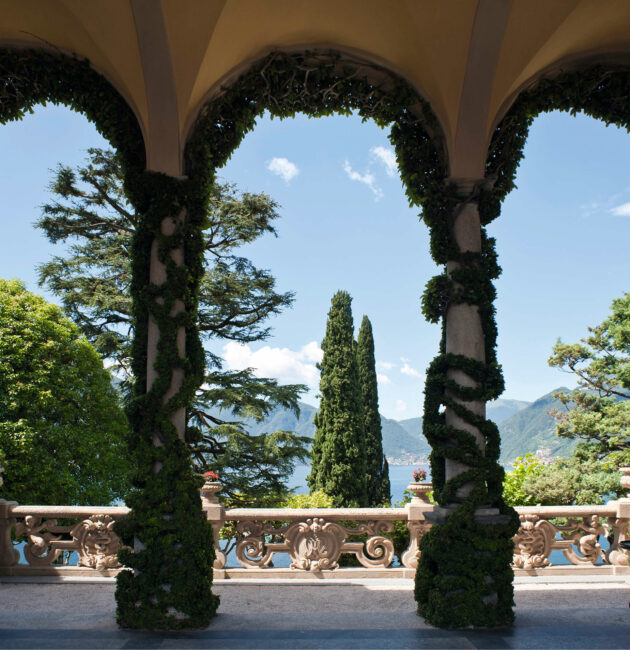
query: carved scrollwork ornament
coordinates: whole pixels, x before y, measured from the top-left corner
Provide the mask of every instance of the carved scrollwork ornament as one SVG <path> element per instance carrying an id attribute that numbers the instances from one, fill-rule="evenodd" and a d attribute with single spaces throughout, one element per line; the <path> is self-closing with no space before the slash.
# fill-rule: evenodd
<path id="1" fill-rule="evenodd" d="M 16 537 L 26 536 L 27 540 L 24 550 L 24 554 L 25 558 L 30 565 L 37 566 L 42 566 L 51 564 L 59 557 L 61 550 L 53 547 L 54 542 L 61 540 L 61 536 L 48 532 L 57 527 L 57 523 L 56 519 L 52 519 L 43 521 L 41 517 L 30 515 L 25 517 L 23 522 L 18 522 L 15 528 Z"/>
<path id="2" fill-rule="evenodd" d="M 335 522 L 327 522 L 321 518 L 312 518 L 302 522 L 297 522 L 288 527 L 284 534 L 290 557 L 292 561 L 290 566 L 296 569 L 317 571 L 334 569 L 338 567 L 338 560 L 347 534 L 344 528 Z"/>
<path id="3" fill-rule="evenodd" d="M 258 521 L 244 521 L 237 524 L 237 531 L 239 538 L 236 548 L 236 556 L 241 565 L 247 568 L 269 568 L 274 553 L 265 546 L 265 535 L 279 532 L 272 525 Z"/>
<path id="4" fill-rule="evenodd" d="M 549 558 L 556 532 L 556 528 L 549 522 L 536 515 L 526 514 L 520 514 L 521 525 L 514 539 L 515 550 L 513 560 L 513 567 L 528 570 L 552 565 Z"/>
<path id="5" fill-rule="evenodd" d="M 111 516 L 97 514 L 77 524 L 70 532 L 77 545 L 77 551 L 79 555 L 78 566 L 83 566 L 101 570 L 117 568 L 121 566 L 117 558 L 117 553 L 124 547 L 113 529 L 115 521 Z"/>
<path id="6" fill-rule="evenodd" d="M 606 535 L 606 529 L 600 522 L 598 514 L 584 516 L 581 521 L 573 519 L 569 519 L 566 525 L 562 527 L 562 536 L 571 540 L 574 545 L 569 548 L 563 549 L 563 553 L 572 564 L 595 564 L 602 554 L 602 549 L 598 541 L 600 535 Z"/>

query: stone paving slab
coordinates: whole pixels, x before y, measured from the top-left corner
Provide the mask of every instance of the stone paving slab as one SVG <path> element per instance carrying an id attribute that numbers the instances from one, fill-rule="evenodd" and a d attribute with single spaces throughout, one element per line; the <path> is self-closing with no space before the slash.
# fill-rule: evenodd
<path id="1" fill-rule="evenodd" d="M 64 584 L 0 583 L 0 649 L 19 648 L 390 648 L 626 648 L 630 650 L 630 586 L 626 583 L 574 584 L 520 584 L 516 586 L 516 625 L 513 629 L 491 630 L 438 630 L 427 625 L 415 612 L 411 580 L 391 581 L 376 580 L 365 584 L 238 584 L 227 582 L 216 584 L 214 589 L 222 598 L 219 614 L 205 631 L 161 634 L 119 630 L 115 623 L 114 584 Z"/>

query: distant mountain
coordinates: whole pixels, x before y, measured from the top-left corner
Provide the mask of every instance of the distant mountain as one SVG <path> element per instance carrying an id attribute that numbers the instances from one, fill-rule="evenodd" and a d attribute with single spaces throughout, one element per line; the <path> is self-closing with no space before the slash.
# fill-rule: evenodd
<path id="1" fill-rule="evenodd" d="M 523 409 L 529 406 L 531 402 L 509 399 L 497 399 L 487 404 L 487 417 L 498 424 L 509 418 Z M 398 421 L 398 424 L 402 427 L 414 438 L 419 436 L 424 440 L 422 433 L 422 417 L 418 417 Z"/>
<path id="2" fill-rule="evenodd" d="M 300 414 L 298 419 L 294 413 L 286 409 L 279 407 L 274 410 L 266 419 L 259 421 L 249 418 L 244 420 L 247 429 L 251 434 L 256 435 L 281 430 L 293 431 L 302 436 L 313 438 L 315 430 L 313 419 L 317 411 L 317 408 L 308 404 L 299 402 Z M 232 417 L 225 413 L 219 413 L 218 417 L 228 420 Z"/>
<path id="3" fill-rule="evenodd" d="M 383 446 L 385 454 L 389 459 L 407 459 L 411 463 L 422 457 L 427 456 L 430 451 L 430 447 L 420 431 L 408 431 L 395 420 L 386 418 L 381 415 L 383 438 Z M 298 419 L 289 409 L 277 408 L 265 419 L 259 422 L 250 418 L 244 420 L 247 429 L 253 436 L 279 430 L 294 431 L 302 436 L 313 438 L 315 433 L 313 419 L 317 411 L 316 407 L 300 402 L 300 415 Z M 216 411 L 214 415 L 228 421 L 235 418 L 226 412 Z M 421 422 L 420 418 L 415 419 Z"/>
<path id="4" fill-rule="evenodd" d="M 570 388 L 560 387 L 543 396 L 502 422 L 499 427 L 501 438 L 501 462 L 507 464 L 515 458 L 524 455 L 529 452 L 534 453 L 539 449 L 548 448 L 551 456 L 563 456 L 570 455 L 577 444 L 575 440 L 561 438 L 555 435 L 555 422 L 547 412 L 555 408 L 563 408 L 562 404 L 553 398 L 553 393 L 560 392 L 570 392 Z"/>
<path id="5" fill-rule="evenodd" d="M 407 433 L 413 437 L 420 437 L 424 439 L 422 432 L 422 428 L 423 418 L 419 417 L 415 417 L 417 418 L 412 418 L 398 421 L 398 423 Z"/>
<path id="6" fill-rule="evenodd" d="M 486 409 L 487 417 L 497 424 L 502 424 L 501 423 L 532 404 L 531 402 L 511 399 L 504 399 L 500 398 L 498 399 L 487 403 Z"/>
<path id="7" fill-rule="evenodd" d="M 386 418 L 381 415 L 382 432 L 383 442 L 383 450 L 388 459 L 403 461 L 408 460 L 408 464 L 412 464 L 422 457 L 427 457 L 431 450 L 430 446 L 421 432 L 421 418 L 415 418 L 411 420 L 397 421 Z M 420 422 L 420 427 L 407 426 L 405 425 L 411 421 Z"/>
<path id="8" fill-rule="evenodd" d="M 576 442 L 556 437 L 554 421 L 546 412 L 552 409 L 561 407 L 560 403 L 552 398 L 552 393 L 560 391 L 569 391 L 565 388 L 559 388 L 531 403 L 519 400 L 498 399 L 487 404 L 487 416 L 499 425 L 502 440 L 501 447 L 501 462 L 506 464 L 518 456 L 546 447 L 553 456 L 569 455 Z M 381 416 L 384 451 L 390 462 L 401 464 L 413 464 L 428 456 L 431 448 L 422 433 L 422 418 L 418 417 L 398 421 Z M 300 402 L 300 417 L 285 409 L 277 408 L 265 420 L 258 422 L 249 418 L 245 422 L 248 431 L 254 435 L 279 430 L 295 431 L 300 435 L 313 438 L 315 431 L 313 419 L 317 411 L 316 407 Z M 228 413 L 216 411 L 215 415 L 229 421 L 234 418 Z"/>

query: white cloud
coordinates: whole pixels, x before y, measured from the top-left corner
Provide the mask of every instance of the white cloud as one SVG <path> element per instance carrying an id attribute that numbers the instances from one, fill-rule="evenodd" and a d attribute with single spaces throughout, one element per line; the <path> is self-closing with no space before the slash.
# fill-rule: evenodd
<path id="1" fill-rule="evenodd" d="M 377 382 L 383 385 L 387 385 L 392 383 L 390 379 L 387 375 L 383 374 L 377 373 Z"/>
<path id="2" fill-rule="evenodd" d="M 369 172 L 362 174 L 353 170 L 348 160 L 345 160 L 343 167 L 347 175 L 350 179 L 367 185 L 372 191 L 377 201 L 381 199 L 384 195 L 381 189 L 376 184 L 376 180 L 373 174 Z"/>
<path id="3" fill-rule="evenodd" d="M 276 378 L 282 383 L 305 383 L 311 388 L 317 388 L 319 381 L 319 372 L 314 363 L 322 359 L 322 352 L 317 343 L 313 341 L 305 345 L 298 351 L 282 348 L 265 346 L 253 352 L 249 345 L 236 342 L 229 342 L 223 346 L 223 357 L 227 366 L 231 370 L 243 370 L 250 367 L 257 376 Z"/>
<path id="4" fill-rule="evenodd" d="M 396 367 L 396 364 L 390 362 L 382 361 L 377 361 L 375 365 L 378 369 L 383 370 L 391 370 Z"/>
<path id="5" fill-rule="evenodd" d="M 398 399 L 396 402 L 396 411 L 400 413 L 401 412 L 403 412 L 407 410 L 407 403 L 402 400 Z"/>
<path id="6" fill-rule="evenodd" d="M 610 212 L 615 216 L 621 216 L 626 217 L 630 216 L 630 202 L 628 202 L 611 209 Z"/>
<path id="7" fill-rule="evenodd" d="M 422 377 L 422 374 L 410 366 L 409 365 L 406 360 L 403 359 L 404 363 L 400 370 L 401 373 L 409 376 L 416 377 Z"/>
<path id="8" fill-rule="evenodd" d="M 377 146 L 370 149 L 370 153 L 380 161 L 384 165 L 388 176 L 393 177 L 396 175 L 398 170 L 396 157 L 393 149 L 388 148 L 381 146 Z"/>
<path id="9" fill-rule="evenodd" d="M 299 174 L 299 170 L 297 166 L 286 158 L 282 157 L 275 157 L 267 164 L 267 169 L 273 173 L 281 177 L 285 182 L 289 183 L 293 178 Z"/>
<path id="10" fill-rule="evenodd" d="M 304 346 L 301 351 L 307 361 L 319 363 L 323 357 L 323 350 L 319 346 L 319 345 L 316 341 L 312 341 Z"/>

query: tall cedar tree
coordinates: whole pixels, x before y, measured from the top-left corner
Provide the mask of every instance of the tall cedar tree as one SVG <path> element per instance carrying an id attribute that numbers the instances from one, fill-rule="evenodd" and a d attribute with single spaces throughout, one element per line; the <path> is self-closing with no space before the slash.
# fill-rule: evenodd
<path id="1" fill-rule="evenodd" d="M 76 170 L 58 164 L 50 189 L 57 201 L 43 206 L 43 215 L 36 224 L 53 243 L 74 240 L 63 256 L 58 256 L 40 267 L 40 283 L 61 299 L 66 312 L 123 380 L 123 390 L 130 386 L 131 300 L 130 292 L 132 239 L 140 218 L 125 198 L 120 163 L 114 151 L 89 148 L 87 165 Z M 205 381 L 188 416 L 188 435 L 196 469 L 201 472 L 211 469 L 220 473 L 224 493 L 235 505 L 257 505 L 286 492 L 286 483 L 297 460 L 306 460 L 308 439 L 287 431 L 277 431 L 255 436 L 247 433 L 246 418 L 262 419 L 278 406 L 298 412 L 298 396 L 306 387 L 299 385 L 279 385 L 275 380 L 255 377 L 250 370 L 232 371 L 223 370 L 221 357 L 207 350 Z M 208 208 L 204 235 L 207 267 L 201 282 L 199 312 L 201 334 L 207 344 L 228 340 L 244 343 L 265 339 L 269 333 L 265 320 L 293 303 L 293 293 L 276 293 L 274 277 L 267 271 L 256 268 L 249 260 L 236 254 L 236 249 L 266 233 L 276 234 L 272 222 L 278 217 L 276 203 L 264 194 L 237 194 L 233 186 L 217 184 Z"/>
<path id="2" fill-rule="evenodd" d="M 377 378 L 375 366 L 374 343 L 371 323 L 367 316 L 363 316 L 357 342 L 357 360 L 363 410 L 366 456 L 366 477 L 368 506 L 377 507 L 391 502 L 391 491 L 387 461 L 383 454 L 381 420 L 379 412 Z"/>
<path id="3" fill-rule="evenodd" d="M 315 419 L 316 430 L 312 450 L 312 468 L 307 480 L 312 492 L 321 489 L 332 498 L 336 507 L 367 507 L 365 440 L 361 394 L 355 346 L 350 294 L 340 291 L 333 296 L 328 318 L 325 337 L 322 343 L 323 356 L 320 366 L 320 409 Z"/>

